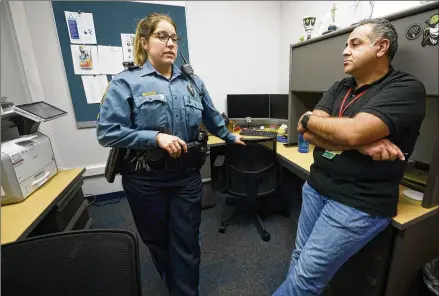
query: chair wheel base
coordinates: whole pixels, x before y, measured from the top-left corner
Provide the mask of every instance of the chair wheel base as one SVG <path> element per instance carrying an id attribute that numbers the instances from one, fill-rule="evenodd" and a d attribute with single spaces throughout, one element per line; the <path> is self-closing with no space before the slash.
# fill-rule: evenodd
<path id="1" fill-rule="evenodd" d="M 266 242 L 268 242 L 270 239 L 270 233 L 269 233 L 265 231 L 262 235 L 262 240 Z"/>
<path id="2" fill-rule="evenodd" d="M 222 224 L 221 223 L 219 230 L 218 229 L 219 233 L 225 233 L 226 229 L 226 226 Z"/>

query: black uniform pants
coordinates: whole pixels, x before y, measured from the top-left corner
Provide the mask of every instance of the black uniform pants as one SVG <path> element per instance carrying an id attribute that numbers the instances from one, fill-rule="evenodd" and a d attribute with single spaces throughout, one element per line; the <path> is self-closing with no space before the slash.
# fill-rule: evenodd
<path id="1" fill-rule="evenodd" d="M 123 172 L 122 177 L 122 184 L 130 206 L 136 226 L 143 241 L 149 249 L 156 267 L 168 287 L 171 296 L 198 296 L 200 254 L 199 235 L 199 228 L 201 220 L 201 201 L 203 193 L 203 187 L 199 170 L 193 169 L 170 172 L 161 171 L 143 172 Z"/>

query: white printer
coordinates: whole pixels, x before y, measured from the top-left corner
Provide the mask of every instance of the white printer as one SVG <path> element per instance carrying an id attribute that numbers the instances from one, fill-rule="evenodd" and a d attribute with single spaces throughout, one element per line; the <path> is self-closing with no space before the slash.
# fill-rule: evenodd
<path id="1" fill-rule="evenodd" d="M 2 180 L 2 193 L 1 204 L 13 203 L 22 201 L 57 173 L 58 170 L 49 138 L 41 133 L 38 132 L 30 136 L 24 136 L 1 144 Z"/>
<path id="2" fill-rule="evenodd" d="M 67 113 L 44 102 L 37 102 L 35 103 L 14 106 L 14 110 L 6 115 L 2 115 L 1 154 L 1 205 L 21 202 L 25 199 L 57 173 L 58 169 L 56 163 L 50 140 L 47 136 L 37 131 L 40 122 L 55 119 Z"/>

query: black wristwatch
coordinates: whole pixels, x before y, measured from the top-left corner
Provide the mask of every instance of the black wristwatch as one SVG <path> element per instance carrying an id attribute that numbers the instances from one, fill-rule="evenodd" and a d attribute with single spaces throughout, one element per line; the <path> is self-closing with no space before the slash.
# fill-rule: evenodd
<path id="1" fill-rule="evenodd" d="M 302 118 L 301 123 L 303 128 L 306 129 L 307 129 L 307 125 L 311 115 L 313 114 L 311 113 L 306 113 Z"/>

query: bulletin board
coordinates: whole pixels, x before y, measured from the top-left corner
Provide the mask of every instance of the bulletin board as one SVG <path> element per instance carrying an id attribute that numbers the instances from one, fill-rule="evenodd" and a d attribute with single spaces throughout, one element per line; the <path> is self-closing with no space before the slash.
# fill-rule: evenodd
<path id="1" fill-rule="evenodd" d="M 70 37 L 65 16 L 65 11 L 92 13 L 94 23 L 97 45 L 114 46 L 121 46 L 121 33 L 130 33 L 134 34 L 139 21 L 153 12 L 167 14 L 173 19 L 177 26 L 177 33 L 182 39 L 179 45 L 179 51 L 189 60 L 185 7 L 159 4 L 115 1 L 52 1 L 52 7 L 64 64 L 75 116 L 78 128 L 90 128 L 96 126 L 96 120 L 99 109 L 99 103 L 89 104 L 87 101 L 81 76 L 75 74 L 72 57 Z M 179 67 L 183 63 L 179 54 L 175 64 Z M 107 75 L 108 81 L 111 81 L 111 75 Z"/>

